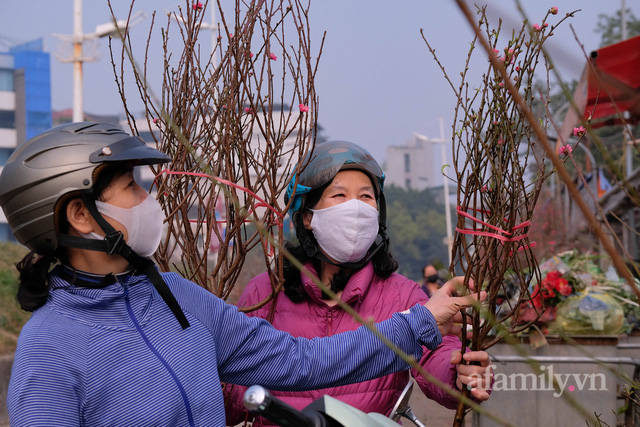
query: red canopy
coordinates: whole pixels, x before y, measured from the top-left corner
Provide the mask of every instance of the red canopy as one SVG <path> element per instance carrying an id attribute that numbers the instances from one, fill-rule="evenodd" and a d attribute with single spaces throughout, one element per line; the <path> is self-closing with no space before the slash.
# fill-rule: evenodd
<path id="1" fill-rule="evenodd" d="M 590 64 L 587 64 L 587 98 L 583 116 L 584 120 L 591 117 L 592 128 L 621 122 L 618 116 L 621 112 L 629 111 L 628 122 L 638 122 L 640 118 L 640 35 L 633 38 L 599 49 L 591 53 Z"/>
<path id="2" fill-rule="evenodd" d="M 591 119 L 590 125 L 594 128 L 621 123 L 619 113 L 629 112 L 629 116 L 624 120 L 628 123 L 636 123 L 640 121 L 640 36 L 638 36 L 594 51 L 584 69 L 573 95 L 573 102 L 578 108 L 585 120 Z M 561 127 L 556 148 L 567 143 L 575 126 L 578 126 L 579 118 L 574 108 L 569 108 Z"/>

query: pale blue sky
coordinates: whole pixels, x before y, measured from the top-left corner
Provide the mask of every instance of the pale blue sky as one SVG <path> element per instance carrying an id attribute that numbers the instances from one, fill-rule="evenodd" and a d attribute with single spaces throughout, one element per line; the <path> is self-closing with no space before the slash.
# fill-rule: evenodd
<path id="1" fill-rule="evenodd" d="M 432 137 L 439 137 L 438 117 L 443 115 L 447 137 L 450 136 L 455 100 L 439 69 L 429 53 L 420 35 L 421 27 L 452 76 L 461 71 L 471 38 L 471 32 L 454 0 L 406 0 L 394 2 L 377 0 L 358 1 L 332 0 L 313 0 L 311 11 L 312 34 L 319 44 L 322 31 L 328 31 L 316 83 L 320 100 L 319 121 L 329 138 L 350 140 L 367 147 L 380 162 L 384 161 L 386 145 L 401 145 L 416 132 Z M 71 34 L 73 30 L 73 0 L 34 0 L 28 1 L 0 0 L 0 35 L 20 42 L 44 36 L 45 48 L 51 53 L 53 109 L 72 108 L 72 65 L 59 62 L 56 56 L 59 42 L 51 33 Z M 532 22 L 540 21 L 550 6 L 558 6 L 560 14 L 582 8 L 570 22 L 588 52 L 598 47 L 600 36 L 594 32 L 598 13 L 612 14 L 620 7 L 621 1 L 587 0 L 522 0 Z M 102 39 L 95 44 L 101 57 L 98 61 L 84 64 L 84 95 L 85 111 L 97 114 L 118 114 L 121 110 L 120 100 L 116 92 L 106 41 Z M 584 66 L 584 57 L 567 23 L 552 38 L 550 48 L 564 79 L 577 79 Z M 84 0 L 84 32 L 93 32 L 97 25 L 111 20 L 106 0 Z M 521 22 L 512 0 L 488 0 L 491 17 L 502 17 L 506 24 Z M 161 14 L 186 3 L 181 0 L 137 0 L 134 9 L 149 13 L 155 9 Z M 134 29 L 134 37 L 143 45 L 149 20 L 145 21 Z M 119 15 L 124 18 L 129 5 L 129 0 L 111 0 Z M 640 0 L 626 0 L 627 7 L 640 18 Z M 209 48 L 210 36 L 204 35 L 203 49 Z"/>

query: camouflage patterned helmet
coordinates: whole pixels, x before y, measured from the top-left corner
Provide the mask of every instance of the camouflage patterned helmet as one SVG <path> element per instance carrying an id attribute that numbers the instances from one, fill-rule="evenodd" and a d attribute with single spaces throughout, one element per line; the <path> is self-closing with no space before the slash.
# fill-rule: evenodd
<path id="1" fill-rule="evenodd" d="M 144 165 L 164 163 L 170 161 L 169 156 L 147 146 L 141 138 L 128 135 L 120 129 L 105 123 L 80 122 L 57 126 L 31 139 L 16 149 L 5 165 L 0 176 L 0 203 L 14 235 L 20 243 L 41 254 L 52 254 L 59 245 L 56 227 L 56 206 L 61 197 L 67 194 L 87 191 L 93 188 L 97 167 L 108 163 L 132 161 Z"/>
<path id="2" fill-rule="evenodd" d="M 293 196 L 293 202 L 289 210 L 291 217 L 300 209 L 304 194 L 314 189 L 319 188 L 331 181 L 339 171 L 351 169 L 361 170 L 372 178 L 379 186 L 375 189 L 377 195 L 382 194 L 385 176 L 379 165 L 367 150 L 353 143 L 344 141 L 329 141 L 316 145 L 312 154 L 307 154 L 301 163 L 307 165 L 298 177 L 297 187 L 295 184 L 296 178 L 295 174 L 290 182 L 285 195 L 285 204 Z M 294 185 L 296 190 L 294 195 Z"/>

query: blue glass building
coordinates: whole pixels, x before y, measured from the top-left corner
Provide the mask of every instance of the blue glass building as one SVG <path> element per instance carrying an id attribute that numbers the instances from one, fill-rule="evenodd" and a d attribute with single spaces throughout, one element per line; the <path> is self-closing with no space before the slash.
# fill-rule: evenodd
<path id="1" fill-rule="evenodd" d="M 37 39 L 10 48 L 8 52 L 0 52 L 0 167 L 5 164 L 8 158 L 17 147 L 32 137 L 52 127 L 50 60 L 50 54 L 43 51 L 43 39 Z M 14 240 L 3 214 L 0 209 L 0 241 Z"/>

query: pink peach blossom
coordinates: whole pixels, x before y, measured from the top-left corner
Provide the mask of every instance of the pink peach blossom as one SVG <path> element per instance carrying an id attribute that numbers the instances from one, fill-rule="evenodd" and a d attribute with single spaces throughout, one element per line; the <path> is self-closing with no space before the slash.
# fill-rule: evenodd
<path id="1" fill-rule="evenodd" d="M 579 127 L 575 127 L 573 130 L 573 135 L 579 137 L 583 136 L 587 130 L 582 126 Z"/>
<path id="2" fill-rule="evenodd" d="M 567 144 L 558 148 L 558 154 L 567 156 L 571 154 L 573 150 L 573 148 L 571 145 Z"/>

